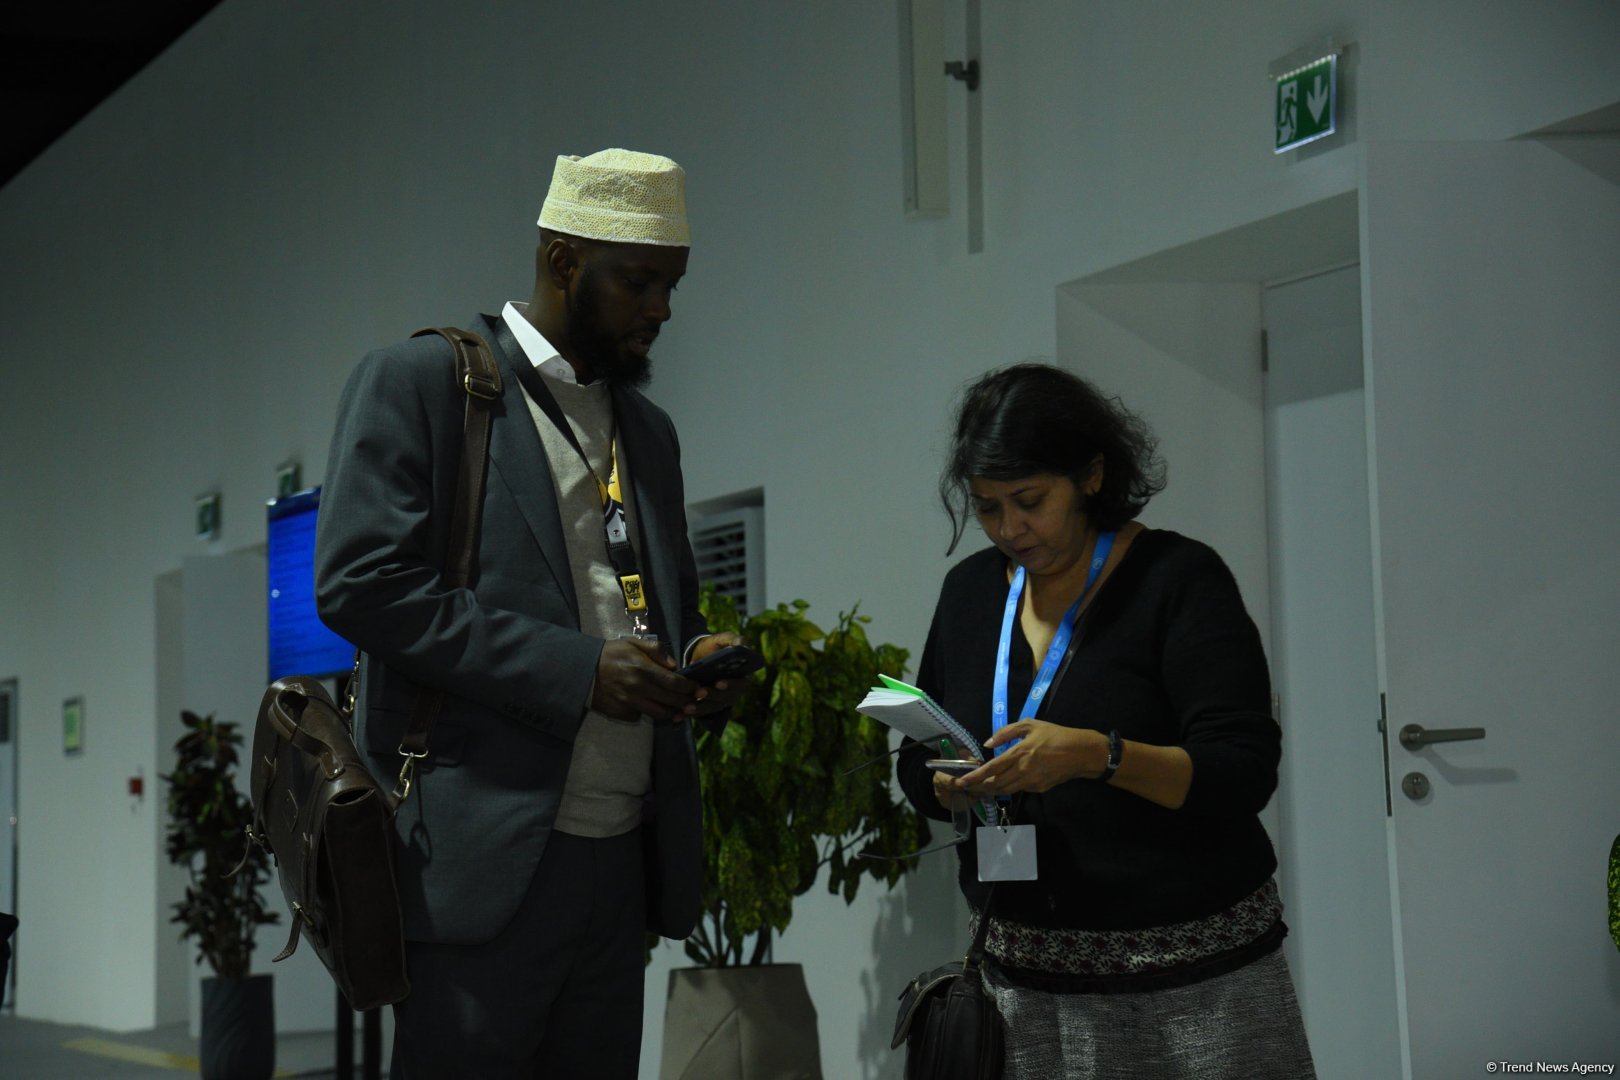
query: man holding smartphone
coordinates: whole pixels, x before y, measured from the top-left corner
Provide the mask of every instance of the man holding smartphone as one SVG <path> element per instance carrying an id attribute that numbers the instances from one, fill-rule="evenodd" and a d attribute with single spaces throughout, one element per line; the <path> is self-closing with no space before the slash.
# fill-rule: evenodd
<path id="1" fill-rule="evenodd" d="M 322 619 L 365 651 L 355 736 L 371 770 L 389 778 L 420 686 L 445 694 L 415 786 L 396 817 L 398 870 L 412 994 L 396 1007 L 395 1078 L 579 1076 L 632 1078 L 638 1072 L 646 927 L 677 939 L 690 933 L 700 909 L 702 840 L 691 718 L 729 707 L 740 683 L 699 684 L 675 670 L 736 643 L 735 635 L 709 635 L 698 610 L 696 571 L 687 536 L 678 443 L 669 417 L 639 392 L 690 252 L 682 169 L 668 158 L 614 149 L 582 158 L 560 157 L 541 214 L 533 296 L 471 324 L 495 352 L 502 380 L 491 421 L 485 494 L 469 586 L 450 589 L 442 577 L 462 446 L 463 387 L 456 384 L 450 345 L 433 335 L 370 353 L 353 372 L 340 400 L 317 530 L 317 598 Z"/>

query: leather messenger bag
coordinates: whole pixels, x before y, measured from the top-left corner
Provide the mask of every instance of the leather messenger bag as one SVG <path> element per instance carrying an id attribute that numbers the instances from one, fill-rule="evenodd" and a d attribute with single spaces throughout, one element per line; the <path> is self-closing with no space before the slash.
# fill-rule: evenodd
<path id="1" fill-rule="evenodd" d="M 280 883 L 292 913 L 292 931 L 276 962 L 294 953 L 301 935 L 310 942 L 354 1010 L 363 1010 L 402 1000 L 408 993 L 400 903 L 393 870 L 393 799 L 361 763 L 345 717 L 319 681 L 300 675 L 274 681 L 264 694 L 255 731 L 251 782 L 257 835 L 275 854 Z"/>
<path id="2" fill-rule="evenodd" d="M 351 725 L 360 671 L 359 652 L 342 709 L 336 705 L 320 680 L 292 675 L 272 682 L 262 698 L 254 733 L 251 784 L 254 817 L 249 836 L 273 852 L 281 886 L 292 913 L 292 931 L 276 962 L 294 953 L 301 935 L 311 943 L 353 1009 L 363 1010 L 401 1000 L 409 994 L 399 897 L 394 868 L 394 813 L 409 794 L 415 763 L 427 756 L 428 737 L 443 695 L 435 689 L 419 688 L 411 722 L 400 748 L 404 762 L 393 790 L 383 787 L 366 768 L 354 742 Z M 456 348 L 456 380 L 466 394 L 463 449 L 444 578 L 452 588 L 469 581 L 486 468 L 491 409 L 501 396 L 501 376 L 490 347 L 478 334 L 453 328 L 418 331 L 443 336 Z"/>

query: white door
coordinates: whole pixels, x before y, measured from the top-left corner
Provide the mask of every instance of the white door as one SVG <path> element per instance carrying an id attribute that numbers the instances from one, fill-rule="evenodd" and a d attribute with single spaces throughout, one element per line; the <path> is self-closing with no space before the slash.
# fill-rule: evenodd
<path id="1" fill-rule="evenodd" d="M 1620 1063 L 1620 959 L 1606 926 L 1605 865 L 1620 819 L 1620 309 L 1620 157 L 1613 140 L 1562 144 L 1372 144 L 1366 147 L 1362 255 L 1382 682 L 1387 694 L 1393 794 L 1392 853 L 1407 1077 L 1485 1076 L 1488 1063 Z M 1396 733 L 1414 723 L 1428 730 L 1483 728 L 1484 738 L 1408 749 Z M 1420 776 L 1428 791 L 1409 797 L 1399 783 Z"/>
<path id="2" fill-rule="evenodd" d="M 1278 698 L 1284 750 L 1276 799 L 1280 807 L 1279 879 L 1290 933 L 1285 945 L 1318 1075 L 1324 1080 L 1396 1077 L 1400 1067 L 1386 827 L 1387 809 L 1374 626 L 1359 269 L 1353 264 L 1265 289 L 1262 309 L 1268 342 L 1265 402 L 1272 678 Z"/>

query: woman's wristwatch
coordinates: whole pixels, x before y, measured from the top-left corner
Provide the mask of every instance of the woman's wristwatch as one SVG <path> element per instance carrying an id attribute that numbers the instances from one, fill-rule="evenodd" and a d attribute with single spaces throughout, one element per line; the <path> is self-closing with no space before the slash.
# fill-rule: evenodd
<path id="1" fill-rule="evenodd" d="M 1100 774 L 1095 778 L 1098 783 L 1106 783 L 1115 773 L 1121 762 L 1123 742 L 1117 730 L 1110 730 L 1108 734 L 1108 755 L 1106 765 Z"/>

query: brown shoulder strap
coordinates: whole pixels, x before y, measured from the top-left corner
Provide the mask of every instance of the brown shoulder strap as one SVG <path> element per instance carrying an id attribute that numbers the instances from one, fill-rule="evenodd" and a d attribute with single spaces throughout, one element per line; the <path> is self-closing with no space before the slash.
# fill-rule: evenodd
<path id="1" fill-rule="evenodd" d="M 412 337 L 436 334 L 446 339 L 456 351 L 456 379 L 465 394 L 464 435 L 454 510 L 444 573 L 445 584 L 454 589 L 464 586 L 470 580 L 486 474 L 491 415 L 503 389 L 502 377 L 490 345 L 477 333 L 453 327 L 419 329 Z M 398 750 L 405 760 L 393 796 L 401 803 L 408 795 L 415 762 L 428 754 L 428 737 L 444 697 L 441 689 L 424 687 L 419 689 L 410 724 Z"/>
<path id="2" fill-rule="evenodd" d="M 473 332 L 451 327 L 422 329 L 412 336 L 438 334 L 451 343 L 456 352 L 456 377 L 466 396 L 463 449 L 458 477 L 456 502 L 445 567 L 445 579 L 453 587 L 462 587 L 470 580 L 478 520 L 486 474 L 491 410 L 502 394 L 502 377 L 490 346 L 481 336 Z"/>

